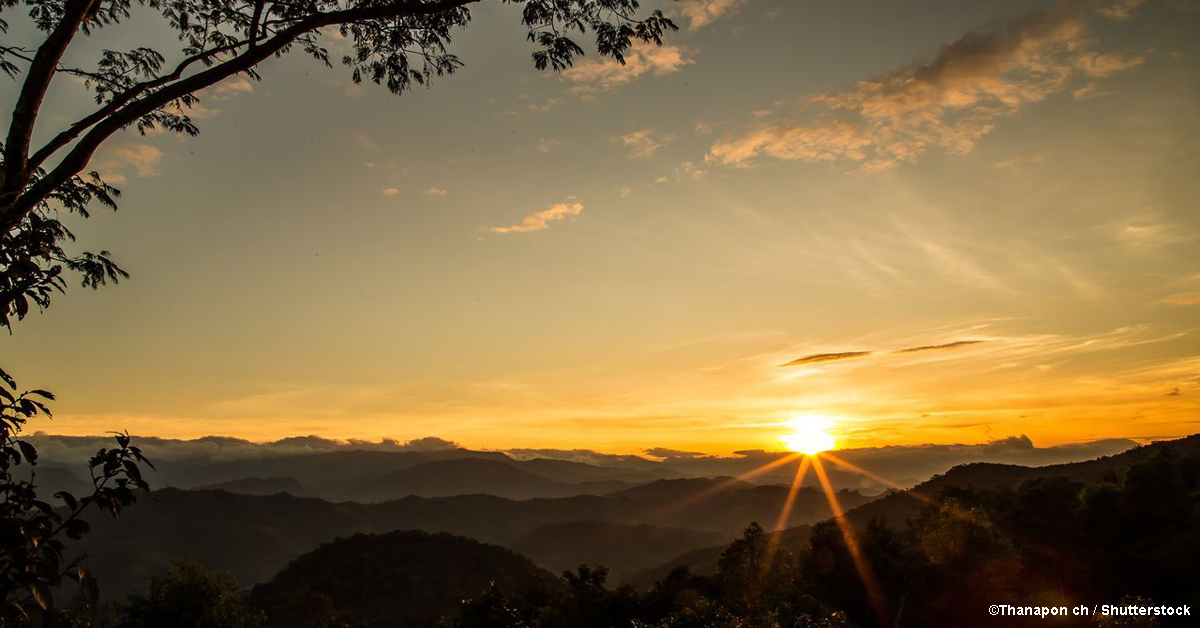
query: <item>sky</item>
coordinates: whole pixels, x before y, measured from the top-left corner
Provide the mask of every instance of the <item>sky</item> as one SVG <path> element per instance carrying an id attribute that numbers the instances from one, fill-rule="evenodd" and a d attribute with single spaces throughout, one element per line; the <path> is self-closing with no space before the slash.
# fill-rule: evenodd
<path id="1" fill-rule="evenodd" d="M 89 165 L 123 188 L 120 210 L 73 223 L 81 250 L 109 249 L 132 278 L 97 291 L 74 288 L 1 340 L 4 367 L 28 386 L 48 387 L 60 397 L 46 432 L 84 436 L 116 429 L 170 438 L 222 435 L 262 441 L 309 434 L 346 439 L 443 437 L 476 448 L 583 448 L 622 453 L 657 447 L 717 453 L 783 446 L 779 439 L 796 416 L 826 417 L 842 447 L 986 441 L 1024 433 L 1040 446 L 1109 438 L 1160 439 L 1197 432 L 1200 390 L 1200 150 L 1200 4 L 1190 0 L 1057 2 L 684 0 L 659 4 L 682 27 L 659 48 L 638 47 L 623 67 L 590 53 L 561 75 L 533 70 L 517 7 L 481 2 L 451 48 L 467 64 L 458 73 L 400 97 L 294 54 L 259 66 L 263 81 L 229 80 L 201 95 L 198 138 L 128 133 L 112 140 Z M 37 129 L 42 139 L 88 110 L 80 85 L 60 79 Z M 73 52 L 80 61 L 99 48 L 165 43 L 161 25 L 143 18 Z M 14 88 L 4 84 L 0 104 L 11 109 Z M 9 38 L 31 37 L 17 22 Z M 329 37 L 334 58 L 346 42 Z"/>

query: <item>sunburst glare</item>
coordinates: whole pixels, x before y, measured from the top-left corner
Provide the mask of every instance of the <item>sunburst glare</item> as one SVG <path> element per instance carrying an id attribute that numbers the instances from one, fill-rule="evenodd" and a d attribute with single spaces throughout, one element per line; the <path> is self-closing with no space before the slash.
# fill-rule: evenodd
<path id="1" fill-rule="evenodd" d="M 807 455 L 814 455 L 818 453 L 837 448 L 837 439 L 833 433 L 833 421 L 826 416 L 813 414 L 799 415 L 786 424 L 792 429 L 792 433 L 781 436 L 781 440 L 790 450 Z"/>

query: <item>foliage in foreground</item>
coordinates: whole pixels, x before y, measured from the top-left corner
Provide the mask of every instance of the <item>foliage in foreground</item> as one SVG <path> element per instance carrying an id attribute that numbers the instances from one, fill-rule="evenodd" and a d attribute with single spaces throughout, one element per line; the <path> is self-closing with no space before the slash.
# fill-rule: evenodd
<path id="1" fill-rule="evenodd" d="M 90 495 L 79 496 L 63 491 L 54 494 L 53 500 L 38 495 L 36 485 L 37 450 L 33 445 L 19 437 L 27 422 L 40 416 L 51 417 L 46 403 L 55 398 L 46 390 L 18 391 L 17 381 L 0 369 L 0 597 L 0 628 L 39 626 L 55 616 L 55 596 L 63 583 L 73 580 L 79 584 L 79 602 L 85 607 L 98 601 L 99 591 L 96 581 L 81 567 L 79 559 L 66 560 L 66 541 L 79 539 L 89 528 L 82 516 L 93 507 L 114 517 L 135 501 L 135 490 L 148 490 L 138 464 L 150 464 L 126 434 L 115 434 L 116 447 L 101 449 L 88 461 L 93 489 Z"/>

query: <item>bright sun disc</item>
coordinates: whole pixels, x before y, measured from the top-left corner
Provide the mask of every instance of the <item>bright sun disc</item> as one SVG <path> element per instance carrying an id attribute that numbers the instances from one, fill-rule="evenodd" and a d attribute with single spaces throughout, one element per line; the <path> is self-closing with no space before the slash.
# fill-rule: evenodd
<path id="1" fill-rule="evenodd" d="M 812 455 L 836 448 L 836 439 L 830 431 L 830 421 L 824 417 L 814 416 L 801 416 L 789 422 L 792 433 L 780 437 L 785 445 L 793 451 L 808 455 Z"/>

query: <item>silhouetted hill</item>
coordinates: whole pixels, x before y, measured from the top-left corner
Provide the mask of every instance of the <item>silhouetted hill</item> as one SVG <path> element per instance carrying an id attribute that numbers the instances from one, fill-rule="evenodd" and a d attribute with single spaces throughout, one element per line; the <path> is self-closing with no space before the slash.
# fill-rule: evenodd
<path id="1" fill-rule="evenodd" d="M 556 481 L 522 468 L 528 463 L 471 458 L 425 462 L 410 468 L 395 472 L 366 483 L 355 491 L 361 501 L 381 501 L 412 495 L 427 497 L 474 494 L 479 493 L 514 499 L 526 499 L 538 497 L 561 497 L 584 494 L 602 494 L 629 487 L 628 483 L 616 481 L 592 481 L 573 483 Z"/>
<path id="2" fill-rule="evenodd" d="M 684 477 L 686 475 L 662 466 L 645 468 L 607 467 L 572 461 L 543 458 L 535 458 L 518 462 L 521 468 L 559 481 L 576 483 L 596 481 L 619 481 L 637 484 L 662 479 L 672 479 Z"/>
<path id="3" fill-rule="evenodd" d="M 600 494 L 678 474 L 668 470 L 646 471 L 624 468 L 611 468 L 557 460 L 516 460 L 502 453 L 453 449 L 440 451 L 391 451 L 353 450 L 307 454 L 284 455 L 222 461 L 170 461 L 159 464 L 159 472 L 149 475 L 152 485 L 186 488 L 228 488 L 226 484 L 252 478 L 291 478 L 306 489 L 306 493 L 333 501 L 375 502 L 415 495 L 426 497 L 478 493 L 487 493 L 511 498 L 558 497 L 581 494 Z"/>
<path id="4" fill-rule="evenodd" d="M 685 499 L 704 493 L 723 493 L 735 491 L 754 489 L 755 485 L 728 477 L 706 478 L 664 479 L 612 493 L 614 497 L 667 501 Z"/>
<path id="5" fill-rule="evenodd" d="M 880 519 L 896 529 L 903 529 L 909 519 L 917 515 L 926 498 L 936 497 L 941 490 L 948 486 L 990 487 L 1017 484 L 1023 481 L 1043 477 L 1060 477 L 1083 482 L 1099 480 L 1109 474 L 1120 475 L 1133 464 L 1147 459 L 1159 451 L 1170 448 L 1182 456 L 1200 452 L 1200 435 L 1137 447 L 1121 453 L 1081 462 L 1034 467 L 1007 464 L 977 463 L 956 466 L 943 475 L 936 476 L 908 490 L 894 490 L 853 508 L 842 501 L 848 519 L 860 528 L 874 519 Z M 675 567 L 687 566 L 695 573 L 713 573 L 724 545 L 693 550 L 631 576 L 628 581 L 635 586 L 646 586 L 662 578 Z M 784 546 L 799 550 L 806 546 L 811 532 L 811 525 L 801 525 L 785 529 L 781 537 Z"/>
<path id="6" fill-rule="evenodd" d="M 302 497 L 311 495 L 310 491 L 293 478 L 268 478 L 250 477 L 201 487 L 197 490 L 223 490 L 228 492 L 252 495 L 270 495 L 285 493 Z"/>
<path id="7" fill-rule="evenodd" d="M 656 565 L 630 574 L 624 581 L 635 588 L 644 589 L 665 578 L 677 567 L 687 567 L 692 574 L 709 575 L 717 573 L 719 559 L 728 546 L 728 543 L 704 547 L 686 552 Z M 778 538 L 780 546 L 797 553 L 807 546 L 812 532 L 812 526 L 808 524 L 784 529 Z"/>
<path id="8" fill-rule="evenodd" d="M 457 611 L 461 600 L 476 596 L 493 583 L 507 591 L 526 591 L 561 586 L 553 575 L 535 566 L 529 559 L 504 548 L 445 533 L 431 534 L 419 531 L 398 531 L 379 535 L 359 534 L 327 543 L 295 560 L 268 582 L 252 588 L 251 603 L 267 612 L 269 627 L 290 628 L 324 625 L 331 619 L 388 628 L 423 628 L 433 626 L 440 616 Z"/>
<path id="9" fill-rule="evenodd" d="M 287 495 L 255 496 L 216 491 L 159 490 L 143 498 L 117 521 L 92 516 L 93 529 L 77 548 L 91 556 L 88 564 L 101 578 L 106 595 L 120 595 L 142 586 L 147 576 L 165 570 L 172 559 L 190 557 L 209 568 L 232 572 L 245 586 L 265 581 L 292 559 L 335 537 L 409 529 L 457 534 L 508 547 L 542 526 L 587 521 L 632 525 L 646 524 L 734 538 L 749 521 L 776 521 L 788 488 L 776 486 L 740 487 L 699 496 L 698 483 L 666 481 L 656 487 L 622 496 L 580 496 L 519 501 L 487 495 L 467 495 L 433 498 L 411 497 L 374 504 L 348 502 L 336 503 Z M 800 491 L 788 522 L 791 526 L 819 520 L 830 516 L 824 496 L 808 488 Z M 854 493 L 844 493 L 844 503 L 856 505 L 869 499 Z M 650 567 L 661 560 L 656 556 L 639 564 L 629 563 L 629 571 Z M 722 484 L 710 479 L 708 487 Z M 679 545 L 678 552 L 692 549 Z"/>
<path id="10" fill-rule="evenodd" d="M 694 548 L 714 545 L 728 540 L 725 535 L 684 528 L 673 528 L 644 524 L 626 524 L 592 521 L 576 521 L 539 527 L 511 544 L 514 550 L 556 573 L 573 569 L 584 564 L 606 566 L 610 571 L 610 578 L 617 582 L 623 581 L 635 569 L 667 559 Z"/>
<path id="11" fill-rule="evenodd" d="M 935 497 L 945 486 L 964 486 L 985 487 L 1016 484 L 1024 480 L 1041 477 L 1061 477 L 1076 481 L 1096 481 L 1111 473 L 1121 473 L 1135 463 L 1146 459 L 1159 450 L 1170 449 L 1182 455 L 1200 452 L 1200 434 L 1181 439 L 1162 441 L 1139 447 L 1117 454 L 1087 461 L 1038 467 L 988 463 L 976 463 L 957 466 L 942 474 L 905 491 L 894 491 L 860 507 L 849 509 L 846 516 L 857 525 L 864 525 L 874 518 L 879 518 L 895 527 L 902 527 L 909 517 L 915 516 L 923 502 L 922 497 Z"/>

